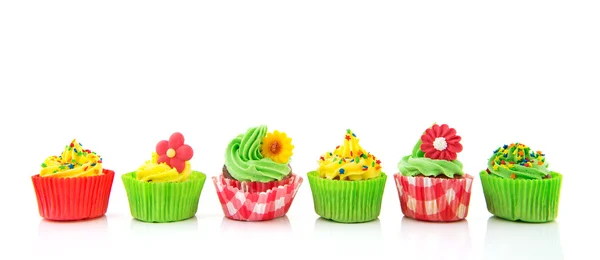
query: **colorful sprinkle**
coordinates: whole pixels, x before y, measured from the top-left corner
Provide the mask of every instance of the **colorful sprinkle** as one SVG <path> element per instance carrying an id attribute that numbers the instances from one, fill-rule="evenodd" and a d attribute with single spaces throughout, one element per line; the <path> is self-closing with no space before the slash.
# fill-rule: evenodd
<path id="1" fill-rule="evenodd" d="M 352 133 L 352 136 L 355 137 L 356 137 L 355 133 Z"/>
<path id="2" fill-rule="evenodd" d="M 375 166 L 375 162 L 372 162 L 371 166 L 372 165 L 371 167 L 374 167 Z"/>
<path id="3" fill-rule="evenodd" d="M 516 179 L 516 173 L 515 175 L 514 173 L 510 175 L 511 180 L 512 179 Z"/>
<path id="4" fill-rule="evenodd" d="M 68 165 L 69 169 L 74 169 L 74 165 L 72 164 L 70 164 Z"/>
<path id="5" fill-rule="evenodd" d="M 351 139 L 352 138 L 348 135 L 346 135 L 345 138 L 346 140 L 350 141 Z"/>
<path id="6" fill-rule="evenodd" d="M 96 163 L 94 163 L 90 165 L 93 167 L 96 166 Z"/>
<path id="7" fill-rule="evenodd" d="M 43 164 L 42 162 L 41 167 L 46 168 L 47 166 L 44 162 Z"/>
<path id="8" fill-rule="evenodd" d="M 377 165 L 378 164 L 381 164 L 381 161 L 380 160 L 376 160 Z"/>
<path id="9" fill-rule="evenodd" d="M 339 169 L 340 174 L 344 174 L 345 172 L 346 171 L 342 168 Z"/>
<path id="10" fill-rule="evenodd" d="M 365 171 L 368 170 L 368 166 L 364 165 L 363 164 L 363 169 L 361 170 Z"/>

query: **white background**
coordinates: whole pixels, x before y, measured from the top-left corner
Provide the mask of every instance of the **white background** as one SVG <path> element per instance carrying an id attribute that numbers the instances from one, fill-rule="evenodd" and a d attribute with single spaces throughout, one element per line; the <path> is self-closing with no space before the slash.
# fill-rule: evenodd
<path id="1" fill-rule="evenodd" d="M 40 259 L 91 259 L 124 256 L 128 259 L 191 259 L 246 258 L 274 259 L 327 257 L 331 259 L 581 259 L 597 257 L 598 211 L 597 199 L 598 127 L 598 95 L 590 92 L 600 86 L 600 9 L 597 1 L 444 1 L 254 1 L 6 1 L 0 1 L 0 153 L 1 163 L 0 214 L 1 260 L 34 255 Z M 157 141 L 168 138 L 173 131 L 181 131 L 195 150 L 192 166 L 212 177 L 220 173 L 227 143 L 249 127 L 261 124 L 289 133 L 295 146 L 292 167 L 301 176 L 316 168 L 318 156 L 341 143 L 347 127 L 356 132 L 364 148 L 382 159 L 384 171 L 392 175 L 400 158 L 409 153 L 423 130 L 434 122 L 450 124 L 463 138 L 464 151 L 458 155 L 466 172 L 475 175 L 484 168 L 493 149 L 503 144 L 518 141 L 545 152 L 551 169 L 564 174 L 559 216 L 555 222 L 544 224 L 520 224 L 495 219 L 487 212 L 478 176 L 475 181 L 467 221 L 447 224 L 424 223 L 403 218 L 392 178 L 388 179 L 380 219 L 372 223 L 345 225 L 320 220 L 314 212 L 309 185 L 305 180 L 287 217 L 268 222 L 246 223 L 224 220 L 212 183 L 206 182 L 195 219 L 169 224 L 148 224 L 132 221 L 120 175 L 135 169 L 149 158 Z M 38 172 L 44 157 L 57 154 L 74 138 L 104 157 L 104 166 L 117 172 L 106 217 L 85 222 L 57 223 L 40 219 L 30 178 Z"/>

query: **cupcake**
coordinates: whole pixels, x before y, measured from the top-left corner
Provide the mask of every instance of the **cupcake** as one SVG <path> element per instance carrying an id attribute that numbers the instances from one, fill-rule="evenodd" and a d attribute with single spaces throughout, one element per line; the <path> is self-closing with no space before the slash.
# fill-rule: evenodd
<path id="1" fill-rule="evenodd" d="M 403 157 L 398 164 L 399 173 L 394 175 L 402 211 L 405 216 L 419 220 L 445 222 L 463 220 L 468 213 L 473 176 L 463 173 L 463 165 L 457 158 L 457 153 L 461 152 L 463 148 L 460 143 L 461 137 L 457 135 L 454 129 L 445 124 L 439 125 L 435 124 L 426 130 L 414 147 L 411 155 Z"/>
<path id="2" fill-rule="evenodd" d="M 193 149 L 188 145 L 184 143 L 184 136 L 177 132 L 171 135 L 169 139 L 158 142 L 150 160 L 146 162 L 135 171 L 122 175 L 122 180 L 125 187 L 129 203 L 131 215 L 136 219 L 146 222 L 171 222 L 183 220 L 193 217 L 197 213 L 199 199 L 206 177 L 203 173 L 192 170 L 189 160 L 193 157 Z"/>
<path id="3" fill-rule="evenodd" d="M 107 210 L 111 189 L 114 177 L 114 171 L 102 168 L 102 158 L 94 152 L 82 148 L 81 144 L 74 140 L 66 146 L 60 156 L 49 156 L 41 165 L 42 169 L 38 175 L 31 176 L 37 200 L 40 217 L 50 220 L 76 220 L 96 218 L 104 215 Z"/>
<path id="4" fill-rule="evenodd" d="M 359 140 L 351 130 L 347 130 L 344 138 L 343 145 L 336 147 L 333 151 L 323 154 L 318 161 L 319 166 L 317 170 L 308 173 L 308 178 L 312 193 L 315 212 L 324 219 L 329 219 L 337 222 L 350 223 L 367 222 L 377 219 L 380 213 L 383 194 L 387 176 L 381 169 L 381 162 L 372 154 L 364 150 L 359 144 Z"/>
<path id="5" fill-rule="evenodd" d="M 290 159 L 293 153 L 293 146 L 290 139 L 285 133 L 277 131 L 267 133 L 267 126 L 250 127 L 244 134 L 239 135 L 230 142 L 226 150 L 223 171 L 221 175 L 212 177 L 224 214 L 227 218 L 245 221 L 257 221 L 268 220 L 283 216 L 287 213 L 302 182 L 302 178 L 293 173 L 290 164 Z"/>
<path id="6" fill-rule="evenodd" d="M 544 155 L 541 151 L 535 151 L 520 143 L 514 143 L 509 145 L 505 145 L 495 150 L 488 162 L 487 170 L 479 172 L 488 210 L 492 214 L 501 218 L 514 221 L 535 222 L 550 222 L 557 218 L 562 179 L 562 175 L 556 172 L 550 171 Z"/>

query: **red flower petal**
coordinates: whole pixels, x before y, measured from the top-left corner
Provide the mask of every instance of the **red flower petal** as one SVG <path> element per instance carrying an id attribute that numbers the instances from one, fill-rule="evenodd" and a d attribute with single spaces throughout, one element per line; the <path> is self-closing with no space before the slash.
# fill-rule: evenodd
<path id="1" fill-rule="evenodd" d="M 170 165 L 171 167 L 176 169 L 179 173 L 183 172 L 183 171 L 185 168 L 185 161 L 181 160 L 178 158 L 171 158 Z"/>
<path id="2" fill-rule="evenodd" d="M 450 152 L 454 153 L 458 153 L 462 151 L 463 149 L 463 148 L 462 144 L 458 143 L 448 143 L 447 150 Z"/>
<path id="3" fill-rule="evenodd" d="M 432 159 L 439 159 L 441 155 L 441 151 L 439 151 L 435 149 L 430 152 L 425 153 L 425 157 Z"/>
<path id="4" fill-rule="evenodd" d="M 193 149 L 188 145 L 183 145 L 177 149 L 176 152 L 176 158 L 186 161 L 190 160 L 193 156 Z"/>
<path id="5" fill-rule="evenodd" d="M 421 141 L 424 143 L 433 143 L 433 142 L 435 138 L 434 138 L 431 136 L 427 134 L 427 132 L 421 136 Z"/>
<path id="6" fill-rule="evenodd" d="M 439 159 L 442 159 L 450 161 L 455 160 L 457 158 L 457 154 L 449 151 L 448 150 L 444 150 L 443 154 L 442 152 L 442 157 Z"/>
<path id="7" fill-rule="evenodd" d="M 454 136 L 456 136 L 456 130 L 454 128 L 450 128 L 445 132 L 444 132 L 442 136 L 446 139 L 449 139 L 453 137 Z"/>
<path id="8" fill-rule="evenodd" d="M 172 158 L 170 158 L 165 154 L 161 155 L 157 158 L 157 163 L 165 163 L 169 165 L 170 163 L 170 159 Z"/>
<path id="9" fill-rule="evenodd" d="M 430 128 L 433 134 L 433 136 L 434 138 L 442 136 L 440 134 L 440 129 L 439 125 L 435 124 Z"/>
<path id="10" fill-rule="evenodd" d="M 156 146 L 156 152 L 158 155 L 162 155 L 166 154 L 166 152 L 169 148 L 169 142 L 166 140 L 161 140 Z"/>
<path id="11" fill-rule="evenodd" d="M 172 148 L 176 150 L 181 146 L 184 144 L 184 137 L 181 133 L 177 132 L 176 132 L 172 134 L 169 140 L 169 148 Z"/>
<path id="12" fill-rule="evenodd" d="M 453 143 L 457 143 L 461 141 L 461 137 L 456 135 L 455 136 L 447 137 L 446 136 L 446 141 L 448 144 Z"/>
<path id="13" fill-rule="evenodd" d="M 449 131 L 450 128 L 449 128 L 447 124 L 442 124 L 440 127 L 440 134 L 439 136 L 441 137 L 445 137 Z"/>
<path id="14" fill-rule="evenodd" d="M 434 147 L 432 144 L 433 143 L 422 143 L 420 147 L 421 150 L 426 153 L 431 152 L 436 149 Z"/>

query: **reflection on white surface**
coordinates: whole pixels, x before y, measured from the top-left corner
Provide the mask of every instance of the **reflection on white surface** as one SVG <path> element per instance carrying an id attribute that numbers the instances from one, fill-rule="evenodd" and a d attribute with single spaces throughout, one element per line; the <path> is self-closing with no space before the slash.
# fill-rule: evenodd
<path id="1" fill-rule="evenodd" d="M 463 220 L 454 222 L 428 222 L 416 220 L 407 217 L 403 217 L 401 223 L 401 241 L 399 246 L 404 250 L 410 251 L 410 255 L 418 255 L 426 259 L 469 259 L 473 256 L 469 226 L 467 220 Z"/>
<path id="2" fill-rule="evenodd" d="M 533 259 L 560 260 L 564 259 L 560 240 L 559 225 L 557 221 L 546 223 L 529 223 L 508 221 L 495 217 L 488 218 L 485 240 L 485 247 L 484 249 L 485 259 Z"/>
<path id="3" fill-rule="evenodd" d="M 274 239 L 290 237 L 293 233 L 293 229 L 287 216 L 283 216 L 281 217 L 264 221 L 242 221 L 234 220 L 224 217 L 222 219 L 220 230 L 220 235 L 224 237 L 236 239 L 236 238 L 247 239 L 260 239 L 265 238 L 270 239 Z"/>
<path id="4" fill-rule="evenodd" d="M 93 250 L 96 248 L 110 247 L 110 237 L 108 221 L 106 215 L 95 219 L 76 221 L 53 221 L 42 219 L 38 226 L 38 237 L 35 249 L 32 253 L 36 256 L 47 256 L 49 255 L 57 257 L 55 258 L 72 256 L 76 250 L 82 251 Z"/>
<path id="5" fill-rule="evenodd" d="M 382 239 L 381 221 L 378 219 L 369 222 L 359 223 L 340 223 L 322 218 L 317 218 L 314 225 L 313 236 L 317 239 L 334 239 L 332 240 L 349 239 L 355 240 L 357 239 L 374 240 L 378 240 Z"/>
<path id="6" fill-rule="evenodd" d="M 192 218 L 180 221 L 163 223 L 152 223 L 140 221 L 136 219 L 131 219 L 131 230 L 135 236 L 147 237 L 148 238 L 152 237 L 157 238 L 170 236 L 177 235 L 183 235 L 187 234 L 192 235 L 198 233 L 198 221 L 196 217 L 192 217 Z"/>
<path id="7" fill-rule="evenodd" d="M 42 238 L 51 238 L 55 239 L 58 237 L 74 237 L 87 235 L 96 236 L 108 233 L 108 221 L 106 215 L 98 218 L 86 220 L 74 221 L 53 221 L 44 219 L 40 220 L 38 228 L 38 235 Z"/>

